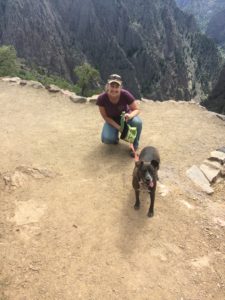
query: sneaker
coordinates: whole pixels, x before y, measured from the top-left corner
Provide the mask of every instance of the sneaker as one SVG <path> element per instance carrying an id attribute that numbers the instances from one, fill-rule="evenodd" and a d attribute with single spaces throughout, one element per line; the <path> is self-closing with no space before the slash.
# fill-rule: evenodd
<path id="1" fill-rule="evenodd" d="M 134 151 L 130 149 L 129 154 L 133 159 L 135 156 L 134 152 L 132 152 Z M 135 148 L 134 149 L 137 153 L 137 148 Z"/>
<path id="2" fill-rule="evenodd" d="M 133 159 L 135 156 L 135 155 L 133 151 L 131 150 L 130 150 L 129 154 Z"/>

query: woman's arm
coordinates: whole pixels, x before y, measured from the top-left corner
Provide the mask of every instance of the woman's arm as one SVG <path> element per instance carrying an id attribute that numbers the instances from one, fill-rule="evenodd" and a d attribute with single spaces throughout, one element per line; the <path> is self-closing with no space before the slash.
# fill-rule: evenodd
<path id="1" fill-rule="evenodd" d="M 108 117 L 104 107 L 100 106 L 99 105 L 99 110 L 101 115 L 106 122 L 118 130 L 121 131 L 120 125 L 115 122 L 112 118 Z"/>
<path id="2" fill-rule="evenodd" d="M 132 111 L 130 113 L 126 113 L 125 116 L 126 121 L 127 121 L 133 118 L 139 114 L 140 112 L 140 110 L 139 109 L 136 101 L 134 101 L 129 105 L 129 109 Z"/>

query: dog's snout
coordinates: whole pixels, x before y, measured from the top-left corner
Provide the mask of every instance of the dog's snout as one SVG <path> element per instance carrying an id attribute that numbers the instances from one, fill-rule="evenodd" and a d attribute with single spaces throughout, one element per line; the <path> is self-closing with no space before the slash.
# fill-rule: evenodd
<path id="1" fill-rule="evenodd" d="M 148 171 L 145 175 L 145 180 L 148 182 L 152 180 L 151 176 L 150 175 Z"/>

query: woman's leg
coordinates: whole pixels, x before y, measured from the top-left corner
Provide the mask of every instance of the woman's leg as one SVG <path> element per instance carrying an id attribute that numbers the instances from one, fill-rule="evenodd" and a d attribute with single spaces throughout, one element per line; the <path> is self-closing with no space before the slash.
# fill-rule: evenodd
<path id="1" fill-rule="evenodd" d="M 136 127 L 137 129 L 137 135 L 135 139 L 133 145 L 134 143 L 134 148 L 137 149 L 139 145 L 139 141 L 142 129 L 142 119 L 141 121 L 140 117 L 136 116 L 135 117 L 131 119 L 128 123 L 131 127 Z"/>
<path id="2" fill-rule="evenodd" d="M 107 123 L 105 123 L 103 127 L 101 138 L 102 142 L 106 144 L 118 144 L 118 130 L 109 124 Z"/>

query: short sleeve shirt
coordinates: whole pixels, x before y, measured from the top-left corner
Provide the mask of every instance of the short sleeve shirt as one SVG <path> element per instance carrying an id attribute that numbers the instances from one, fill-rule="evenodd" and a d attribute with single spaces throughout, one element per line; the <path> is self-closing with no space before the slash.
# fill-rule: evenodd
<path id="1" fill-rule="evenodd" d="M 130 93 L 127 91 L 122 89 L 120 95 L 120 97 L 118 103 L 114 104 L 111 102 L 110 101 L 106 92 L 99 95 L 96 105 L 103 107 L 104 107 L 108 117 L 110 117 L 114 119 L 116 119 L 120 116 L 123 111 L 127 112 L 126 113 L 130 111 L 129 109 L 129 105 L 131 105 L 135 100 L 134 96 Z"/>

